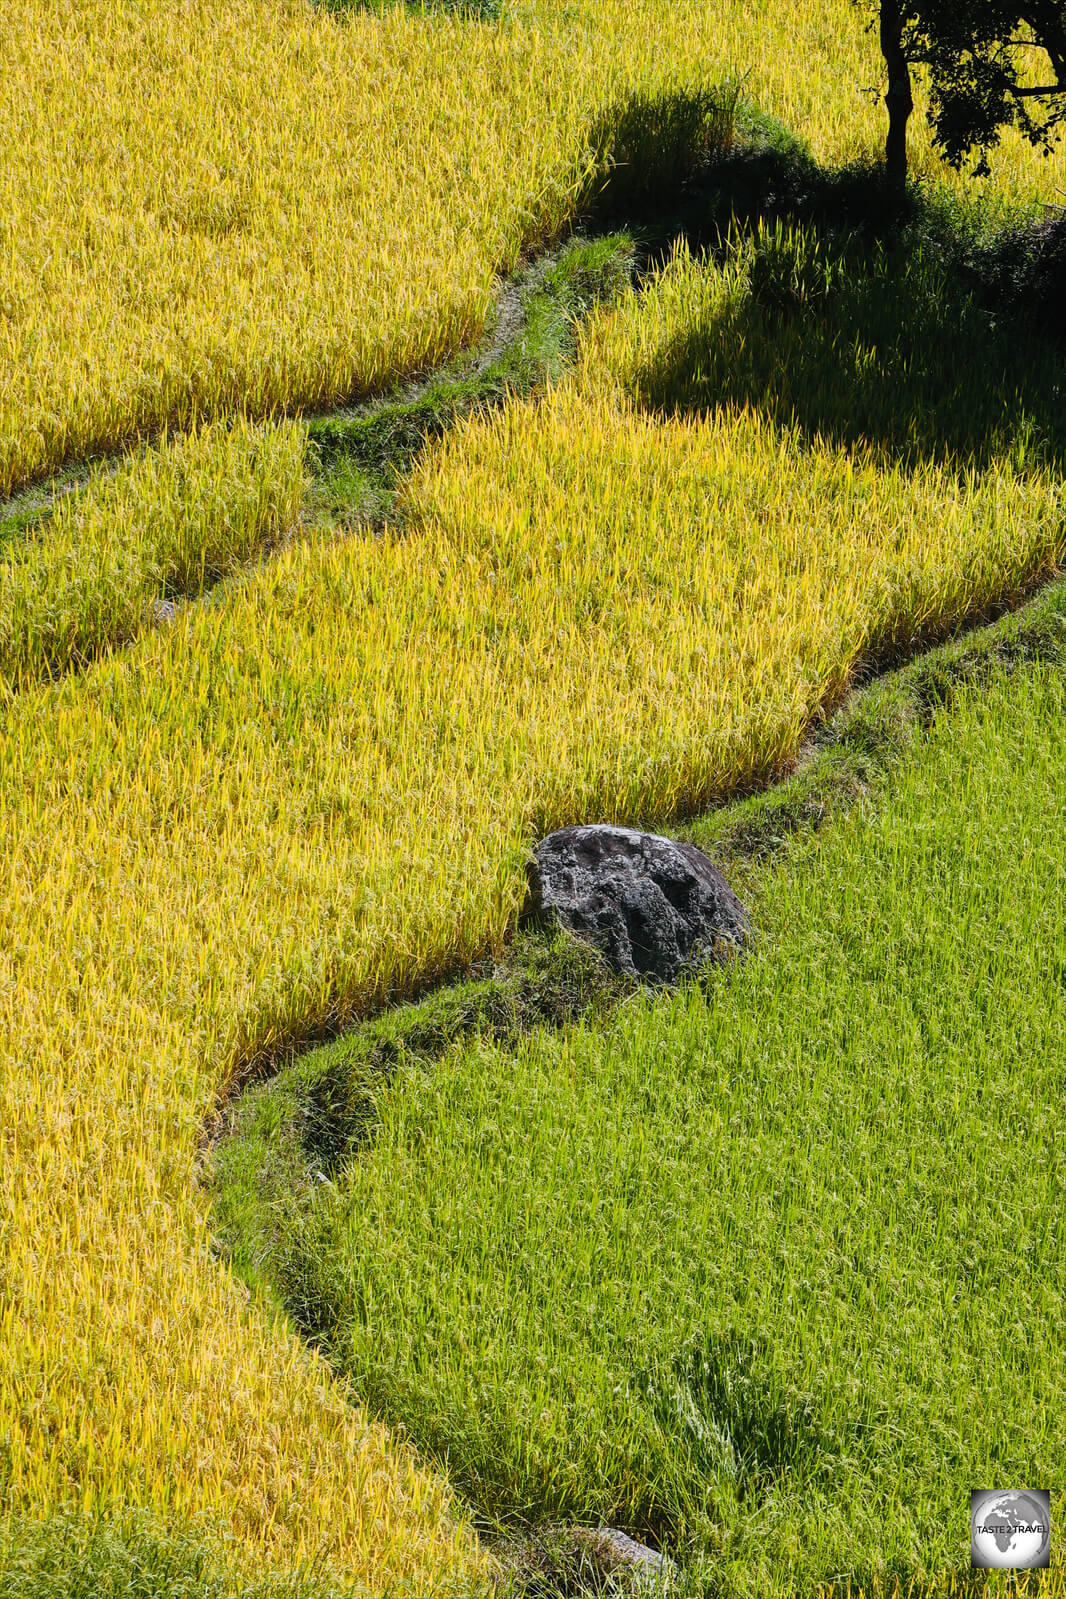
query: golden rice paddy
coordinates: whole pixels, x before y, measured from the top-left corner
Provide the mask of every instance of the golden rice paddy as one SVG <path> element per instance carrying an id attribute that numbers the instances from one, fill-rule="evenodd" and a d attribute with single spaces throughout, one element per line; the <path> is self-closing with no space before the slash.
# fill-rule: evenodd
<path id="1" fill-rule="evenodd" d="M 200 1514 L 279 1566 L 308 1555 L 376 1590 L 483 1587 L 487 1567 L 447 1495 L 213 1260 L 195 1174 L 198 1128 L 228 1080 L 500 940 L 521 901 L 527 842 L 544 827 L 587 816 L 658 819 L 730 792 L 786 763 L 816 707 L 839 693 L 861 654 L 1030 582 L 1063 554 L 1062 488 L 1050 472 L 998 462 L 981 471 L 893 464 L 798 435 L 747 409 L 663 420 L 642 409 L 618 376 L 657 318 L 668 333 L 707 290 L 704 267 L 679 257 L 649 304 L 629 304 L 593 324 L 575 374 L 546 397 L 466 425 L 426 457 L 407 490 L 404 534 L 283 548 L 264 569 L 75 677 L 38 687 L 24 665 L 0 731 L 0 1497 L 6 1509 L 151 1504 L 182 1520 Z M 846 0 L 803 7 L 643 3 L 530 7 L 499 27 L 395 14 L 340 22 L 295 1 L 0 0 L 0 33 L 9 42 L 0 133 L 0 493 L 85 452 L 235 411 L 254 419 L 372 389 L 478 333 L 499 271 L 563 223 L 594 180 L 593 126 L 624 97 L 751 71 L 748 91 L 833 159 L 871 147 L 880 121 L 858 91 L 873 74 L 868 42 Z M 187 524 L 202 555 L 221 519 L 252 541 L 215 550 L 222 567 L 290 527 L 300 480 L 294 430 L 195 433 L 181 474 L 165 454 L 141 457 L 58 518 L 52 564 L 4 598 L 5 640 L 29 596 L 96 552 L 131 551 L 132 569 L 101 603 L 132 618 L 108 642 L 137 633 Z M 1013 144 L 999 166 L 1005 193 L 1030 194 L 1052 176 Z M 94 653 L 82 634 L 59 628 L 61 664 Z"/>
<path id="2" fill-rule="evenodd" d="M 871 42 L 846 0 L 820 0 L 799 18 L 780 0 L 761 6 L 625 0 L 567 6 L 542 0 L 498 26 L 395 10 L 340 21 L 300 0 L 190 0 L 178 5 L 117 0 L 0 0 L 6 71 L 0 134 L 0 496 L 70 458 L 201 416 L 240 410 L 258 417 L 368 391 L 474 337 L 484 323 L 496 272 L 510 268 L 524 247 L 559 230 L 590 187 L 612 113 L 632 92 L 649 95 L 743 74 L 747 93 L 802 134 L 825 160 L 872 148 L 880 136 L 879 110 L 861 90 L 877 80 Z M 998 180 L 1015 193 L 1034 193 L 1050 177 L 1016 140 L 997 163 Z"/>
<path id="3" fill-rule="evenodd" d="M 216 423 L 122 463 L 113 474 L 101 469 L 79 493 L 55 499 L 52 515 L 32 535 L 9 539 L 0 556 L 0 676 L 9 691 L 86 663 L 106 650 L 121 645 L 153 622 L 159 603 L 193 596 L 262 553 L 294 531 L 300 518 L 304 483 L 304 440 L 294 423 L 253 427 L 240 420 Z"/>

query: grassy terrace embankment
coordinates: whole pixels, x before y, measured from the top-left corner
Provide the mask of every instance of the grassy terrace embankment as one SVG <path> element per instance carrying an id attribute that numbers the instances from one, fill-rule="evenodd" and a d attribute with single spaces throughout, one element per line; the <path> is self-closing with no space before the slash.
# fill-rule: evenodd
<path id="1" fill-rule="evenodd" d="M 1066 592 L 1061 584 L 1022 615 L 877 685 L 845 709 L 802 776 L 762 800 L 695 821 L 686 836 L 731 856 L 758 933 L 751 955 L 675 995 L 626 994 L 579 949 L 519 947 L 513 974 L 446 992 L 311 1054 L 234 1111 L 238 1136 L 215 1151 L 218 1223 L 246 1279 L 293 1315 L 375 1408 L 449 1469 L 490 1527 L 544 1521 L 622 1525 L 666 1543 L 684 1560 L 689 1594 L 790 1594 L 845 1577 L 858 1586 L 968 1573 L 967 1496 L 960 1483 L 1015 1480 L 1052 1483 L 1066 1439 L 1054 1395 L 1064 1385 L 1061 1100 L 1066 844 L 1046 820 L 1066 806 Z"/>
<path id="2" fill-rule="evenodd" d="M 700 363 L 632 364 L 633 352 L 670 353 L 662 335 L 731 336 L 766 310 L 727 274 L 681 263 L 648 300 L 596 325 L 578 374 L 542 403 L 469 424 L 421 461 L 390 536 L 290 543 L 264 568 L 62 684 L 25 684 L 0 726 L 0 1494 L 4 1509 L 40 1514 L 61 1503 L 115 1517 L 137 1504 L 232 1535 L 245 1570 L 317 1555 L 326 1578 L 410 1594 L 478 1589 L 485 1572 L 447 1493 L 216 1265 L 196 1176 L 196 1134 L 228 1083 L 500 944 L 523 894 L 522 857 L 537 831 L 593 812 L 656 821 L 770 774 L 864 656 L 1016 593 L 1053 564 L 1063 533 L 1051 367 L 996 387 L 986 327 L 974 322 L 990 435 L 970 461 L 958 402 L 911 408 L 915 449 L 882 435 L 870 453 L 802 393 L 798 412 L 773 374 L 741 367 L 726 406 L 705 416 Z M 638 179 L 659 128 L 646 97 L 717 81 L 733 67 L 828 160 L 863 153 L 877 124 L 858 94 L 868 50 L 849 5 L 787 6 L 533 5 L 494 27 L 396 14 L 340 22 L 298 4 L 72 5 L 0 0 L 4 63 L 0 335 L 0 483 L 27 481 L 63 460 L 205 412 L 258 414 L 364 392 L 453 349 L 480 329 L 497 269 L 568 222 L 598 151 L 633 156 Z M 89 550 L 129 561 L 110 594 L 140 610 L 188 531 L 200 556 L 234 504 L 245 554 L 282 531 L 289 470 L 256 479 L 254 435 L 217 499 L 209 459 L 198 478 L 207 520 L 179 483 L 149 546 L 113 526 L 174 463 L 153 458 L 127 500 L 101 484 L 25 551 L 31 638 L 53 624 L 39 591 Z M 1056 177 L 1013 143 L 1004 154 L 1000 197 L 1027 197 Z M 849 278 L 813 328 L 847 327 Z M 666 415 L 663 372 L 693 414 Z M 824 351 L 822 388 L 848 374 Z"/>

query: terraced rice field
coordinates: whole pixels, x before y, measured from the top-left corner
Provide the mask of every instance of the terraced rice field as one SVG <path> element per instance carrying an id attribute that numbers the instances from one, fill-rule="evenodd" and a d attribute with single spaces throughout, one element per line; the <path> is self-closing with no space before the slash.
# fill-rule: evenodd
<path id="1" fill-rule="evenodd" d="M 29 1534 L 25 1522 L 69 1512 L 119 1528 L 143 1506 L 162 1521 L 149 1563 L 173 1564 L 189 1530 L 211 1550 L 203 1591 L 298 1579 L 407 1594 L 485 1592 L 491 1567 L 439 1465 L 417 1454 L 219 1262 L 197 1169 L 198 1140 L 224 1092 L 311 1041 L 503 944 L 522 899 L 528 843 L 551 826 L 591 816 L 660 824 L 766 780 L 791 759 L 818 709 L 840 698 L 858 665 L 1016 597 L 1056 567 L 1063 552 L 1061 359 L 1011 321 L 990 325 L 928 251 L 878 258 L 802 228 L 763 232 L 714 259 L 679 249 L 661 272 L 587 323 L 570 373 L 548 392 L 466 420 L 422 456 L 382 525 L 308 532 L 304 410 L 362 397 L 481 336 L 500 274 L 565 229 L 613 173 L 615 205 L 635 207 L 719 147 L 721 84 L 735 76 L 826 165 L 869 154 L 879 136 L 870 41 L 845 0 L 786 6 L 516 3 L 497 23 L 395 10 L 338 16 L 294 0 L 121 4 L 0 0 L 5 56 L 0 132 L 0 494 L 123 446 L 44 519 L 11 515 L 0 552 L 0 874 L 0 1505 L 18 1519 L 0 1576 L 16 1594 L 70 1591 L 69 1532 Z M 985 226 L 1061 184 L 1063 169 L 1008 141 L 985 197 Z M 960 204 L 966 181 L 942 174 L 918 138 L 917 170 Z M 151 626 L 157 603 L 217 584 L 164 628 Z"/>
<path id="2" fill-rule="evenodd" d="M 236 1149 L 222 1151 L 222 1211 L 243 1270 L 284 1297 L 383 1416 L 403 1422 L 490 1518 L 633 1527 L 678 1553 L 696 1593 L 790 1595 L 842 1577 L 868 1587 L 885 1571 L 914 1578 L 969 1566 L 968 1482 L 1054 1482 L 1065 1439 L 1060 1407 L 1044 1401 L 1062 1388 L 1061 1140 L 1058 1136 L 1066 857 L 1044 818 L 1062 808 L 1065 694 L 1061 660 L 962 692 L 864 802 L 813 838 L 800 836 L 748 882 L 759 947 L 747 960 L 667 998 L 630 995 L 611 1016 L 509 1042 L 459 1036 L 430 1061 L 411 1049 L 376 1098 L 376 1134 L 324 1169 L 322 1147 L 294 1158 L 286 1208 L 272 1208 L 286 1113 L 273 1088 L 248 1108 Z M 300 1066 L 304 1082 L 328 1083 L 343 1104 L 347 1049 L 354 1091 L 360 1057 L 342 1040 Z"/>
<path id="3" fill-rule="evenodd" d="M 237 410 L 261 417 L 282 408 L 346 397 L 433 361 L 483 326 L 495 272 L 512 267 L 523 249 L 558 232 L 597 183 L 620 126 L 628 131 L 616 156 L 632 165 L 656 150 L 655 99 L 743 75 L 748 94 L 802 135 L 819 159 L 835 161 L 872 149 L 881 135 L 878 109 L 860 90 L 877 79 L 871 41 L 845 0 L 819 0 L 799 17 L 781 0 L 759 7 L 680 0 L 665 10 L 658 0 L 518 4 L 493 26 L 439 14 L 413 19 L 401 7 L 341 19 L 298 0 L 200 0 L 192 5 L 3 0 L 0 30 L 7 43 L 0 180 L 0 495 L 66 460 L 164 425 Z M 1060 160 L 1047 171 L 1019 142 L 1009 142 L 996 167 L 1003 194 L 1044 199 L 1063 173 Z"/>

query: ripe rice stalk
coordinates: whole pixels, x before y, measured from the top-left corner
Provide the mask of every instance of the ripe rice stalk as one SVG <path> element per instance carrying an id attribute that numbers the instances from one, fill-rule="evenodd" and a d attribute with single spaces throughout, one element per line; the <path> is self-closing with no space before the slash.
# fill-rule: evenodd
<path id="1" fill-rule="evenodd" d="M 497 25 L 446 15 L 413 16 L 403 7 L 339 18 L 302 0 L 205 0 L 175 8 L 158 0 L 87 0 L 76 7 L 47 0 L 0 0 L 0 34 L 7 44 L 0 142 L 0 496 L 66 461 L 202 417 L 241 411 L 257 417 L 364 395 L 474 339 L 485 325 L 496 272 L 510 270 L 525 249 L 560 232 L 603 181 L 615 127 L 620 161 L 662 147 L 675 168 L 686 152 L 674 149 L 709 87 L 743 73 L 746 93 L 797 131 L 821 160 L 840 161 L 875 149 L 881 137 L 879 108 L 859 91 L 877 78 L 873 49 L 848 0 L 818 0 L 799 17 L 784 0 L 759 5 L 678 0 L 666 14 L 656 0 L 526 0 Z M 1044 199 L 1064 170 L 1061 157 L 1047 169 L 1019 139 L 1007 138 L 996 165 L 1003 194 Z M 940 174 L 915 127 L 915 168 Z"/>
<path id="2" fill-rule="evenodd" d="M 10 692 L 41 677 L 55 676 L 127 641 L 152 623 L 159 602 L 192 597 L 269 549 L 292 531 L 299 519 L 304 481 L 304 438 L 293 422 L 254 428 L 240 419 L 207 426 L 176 442 L 138 454 L 112 474 L 100 471 L 83 491 L 59 500 L 52 515 L 38 524 L 33 535 L 7 543 L 0 558 L 0 679 Z"/>
<path id="3" fill-rule="evenodd" d="M 866 654 L 1023 587 L 1062 555 L 1061 482 L 1047 463 L 999 450 L 976 465 L 860 450 L 798 426 L 783 400 L 658 412 L 639 386 L 666 345 L 745 285 L 723 285 L 681 261 L 654 294 L 590 329 L 578 373 L 546 398 L 464 426 L 426 457 L 409 487 L 403 535 L 283 550 L 248 580 L 60 684 L 26 684 L 0 724 L 0 1498 L 6 1508 L 154 1506 L 179 1520 L 205 1510 L 271 1562 L 311 1557 L 377 1591 L 463 1592 L 487 1570 L 442 1483 L 375 1427 L 261 1305 L 249 1305 L 212 1257 L 196 1176 L 196 1132 L 226 1083 L 502 941 L 521 903 L 528 843 L 548 827 L 593 816 L 654 823 L 760 781 L 790 760 L 806 727 Z M 260 417 L 374 388 L 477 334 L 496 272 L 565 223 L 599 177 L 588 133 L 610 108 L 752 67 L 751 92 L 832 160 L 863 152 L 878 135 L 877 113 L 854 99 L 870 59 L 845 0 L 789 6 L 534 3 L 500 28 L 393 13 L 341 23 L 293 0 L 118 3 L 0 0 L 5 71 L 0 150 L 0 491 L 87 451 L 206 415 Z M 108 627 L 167 570 L 189 581 L 283 526 L 296 488 L 290 433 L 280 428 L 214 480 L 214 441 L 181 487 L 168 451 L 52 525 L 120 578 L 91 592 Z M 1002 192 L 1026 197 L 1047 174 L 1008 142 Z M 54 624 L 27 579 L 21 660 Z M 54 629 L 68 660 L 89 652 L 81 622 Z"/>

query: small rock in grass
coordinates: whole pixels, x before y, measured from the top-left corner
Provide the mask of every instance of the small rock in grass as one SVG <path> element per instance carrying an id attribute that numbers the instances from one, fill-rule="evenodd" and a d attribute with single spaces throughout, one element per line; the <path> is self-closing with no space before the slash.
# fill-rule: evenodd
<path id="1" fill-rule="evenodd" d="M 598 1566 L 608 1575 L 629 1574 L 642 1591 L 663 1591 L 679 1573 L 676 1563 L 667 1556 L 636 1540 L 618 1529 L 602 1527 L 595 1529 L 576 1529 L 574 1535 L 576 1540 L 583 1544 L 594 1557 Z"/>
<path id="2" fill-rule="evenodd" d="M 176 613 L 174 601 L 167 599 L 156 599 L 153 603 L 153 620 L 157 625 L 173 621 Z"/>
<path id="3" fill-rule="evenodd" d="M 626 828 L 602 824 L 564 828 L 537 844 L 529 869 L 530 893 L 527 911 L 594 943 L 618 973 L 664 983 L 674 982 L 683 971 L 722 958 L 743 946 L 750 930 L 746 913 L 718 868 L 697 847 Z"/>

